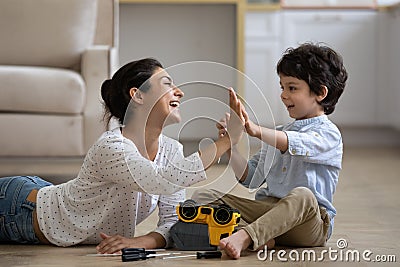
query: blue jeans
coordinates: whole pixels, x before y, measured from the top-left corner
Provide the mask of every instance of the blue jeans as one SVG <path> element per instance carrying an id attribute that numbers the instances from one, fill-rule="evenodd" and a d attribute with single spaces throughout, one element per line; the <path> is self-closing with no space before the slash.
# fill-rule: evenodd
<path id="1" fill-rule="evenodd" d="M 36 207 L 36 203 L 26 200 L 27 197 L 33 189 L 39 189 L 52 184 L 36 176 L 16 176 L 14 177 L 10 177 L 0 178 L 0 242 L 6 242 L 29 243 L 37 244 L 39 241 L 34 232 L 33 223 L 33 212 Z"/>

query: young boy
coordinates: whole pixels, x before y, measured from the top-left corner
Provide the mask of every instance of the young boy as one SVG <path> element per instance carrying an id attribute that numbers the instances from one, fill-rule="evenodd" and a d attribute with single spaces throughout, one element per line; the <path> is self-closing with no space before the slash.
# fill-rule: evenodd
<path id="1" fill-rule="evenodd" d="M 246 225 L 234 234 L 220 241 L 220 246 L 231 258 L 238 259 L 242 251 L 248 248 L 260 249 L 267 245 L 269 249 L 276 244 L 290 246 L 323 246 L 330 237 L 332 233 L 336 211 L 332 203 L 332 197 L 335 191 L 341 166 L 343 149 L 341 134 L 336 126 L 326 117 L 333 112 L 336 104 L 345 87 L 347 76 L 341 56 L 330 48 L 322 45 L 306 43 L 294 49 L 288 49 L 276 66 L 282 90 L 281 98 L 293 122 L 275 129 L 270 129 L 259 126 L 249 120 L 246 111 L 242 110 L 246 123 L 246 133 L 263 141 L 262 149 L 247 162 L 234 148 L 231 154 L 230 163 L 240 183 L 249 188 L 259 188 L 254 200 L 246 199 L 231 195 L 223 195 L 217 191 L 195 192 L 193 199 L 202 204 L 217 199 L 216 203 L 225 203 L 240 211 L 242 219 Z M 226 134 L 224 126 L 229 116 L 218 125 L 220 137 Z M 268 183 L 266 188 L 259 186 L 264 182 Z"/>

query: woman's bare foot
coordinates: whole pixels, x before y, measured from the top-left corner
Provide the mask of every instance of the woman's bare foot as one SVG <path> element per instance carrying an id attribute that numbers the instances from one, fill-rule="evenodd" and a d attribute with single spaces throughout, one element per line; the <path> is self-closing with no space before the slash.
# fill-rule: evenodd
<path id="1" fill-rule="evenodd" d="M 234 259 L 239 259 L 242 251 L 248 248 L 250 245 L 252 241 L 250 237 L 246 231 L 242 229 L 228 237 L 221 239 L 219 245 L 220 249 L 225 251 L 226 254 L 230 257 Z"/>

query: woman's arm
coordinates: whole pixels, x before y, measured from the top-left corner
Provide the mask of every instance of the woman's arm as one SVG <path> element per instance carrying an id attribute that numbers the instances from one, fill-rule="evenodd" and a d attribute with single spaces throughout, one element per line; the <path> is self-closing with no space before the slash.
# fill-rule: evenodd
<path id="1" fill-rule="evenodd" d="M 105 137 L 103 142 L 98 145 L 94 154 L 89 156 L 90 158 L 85 161 L 85 165 L 81 170 L 81 175 L 93 176 L 93 173 L 97 174 L 99 181 L 109 181 L 130 187 L 132 190 L 160 195 L 163 194 L 171 194 L 196 183 L 205 180 L 206 176 L 202 162 L 197 152 L 185 158 L 175 158 L 171 159 L 168 153 L 174 153 L 177 145 L 172 142 L 163 140 L 162 146 L 169 148 L 162 151 L 160 157 L 168 156 L 168 160 L 165 160 L 164 165 L 159 165 L 154 162 L 143 157 L 138 150 L 133 142 L 117 134 L 111 134 L 109 138 Z"/>
<path id="2" fill-rule="evenodd" d="M 235 174 L 235 177 L 241 182 L 245 180 L 247 176 L 248 172 L 247 160 L 241 155 L 236 146 L 233 146 L 229 149 L 228 149 L 226 153 L 229 159 L 229 163 L 233 170 Z M 230 114 L 226 113 L 224 118 L 221 119 L 216 125 L 216 126 L 218 130 L 218 137 L 221 139 L 225 138 L 227 134 L 227 124 L 230 119 Z"/>
<path id="3" fill-rule="evenodd" d="M 121 135 L 114 133 L 104 136 L 103 140 L 94 147 L 94 151 L 90 151 L 90 156 L 85 162 L 85 166 L 80 170 L 90 177 L 94 171 L 98 174 L 100 180 L 110 180 L 116 183 L 125 184 L 134 190 L 154 194 L 171 194 L 206 179 L 205 169 L 215 163 L 217 159 L 231 147 L 239 141 L 243 133 L 244 125 L 244 118 L 241 111 L 243 107 L 241 103 L 237 98 L 232 88 L 230 94 L 231 118 L 227 126 L 229 135 L 217 141 L 200 152 L 191 155 L 185 158 L 174 161 L 168 161 L 165 166 L 157 166 L 154 162 L 147 159 L 142 156 L 133 142 Z M 96 170 L 90 169 L 94 166 L 98 166 Z"/>
<path id="4" fill-rule="evenodd" d="M 100 235 L 103 240 L 96 248 L 99 253 L 115 253 L 124 248 L 130 247 L 151 249 L 154 248 L 163 248 L 172 246 L 172 240 L 169 233 L 170 228 L 178 221 L 178 217 L 176 213 L 176 206 L 185 200 L 185 190 L 181 190 L 171 195 L 160 195 L 158 202 L 158 220 L 157 229 L 145 235 L 132 238 L 128 238 L 118 235 L 111 236 L 101 233 Z M 183 151 L 182 156 L 183 158 Z"/>
<path id="5" fill-rule="evenodd" d="M 119 235 L 110 236 L 104 233 L 100 233 L 100 235 L 103 240 L 96 248 L 97 252 L 101 254 L 109 254 L 116 253 L 120 252 L 122 248 L 142 248 L 149 249 L 160 248 L 164 248 L 166 243 L 164 237 L 160 234 L 155 232 L 151 232 L 145 235 L 131 238 L 127 238 Z"/>
<path id="6" fill-rule="evenodd" d="M 241 155 L 236 146 L 233 146 L 229 149 L 228 149 L 226 153 L 228 157 L 230 166 L 231 166 L 235 174 L 235 177 L 241 182 L 245 180 L 247 176 L 248 172 L 247 160 Z M 221 119 L 216 125 L 216 126 L 218 130 L 218 136 L 221 140 L 222 139 L 227 135 L 227 124 L 230 119 L 230 114 L 226 113 L 224 118 Z"/>
<path id="7" fill-rule="evenodd" d="M 230 118 L 226 124 L 226 134 L 225 134 L 212 144 L 208 146 L 203 150 L 199 151 L 200 157 L 206 169 L 213 165 L 222 155 L 234 146 L 239 142 L 243 134 L 245 122 L 245 118 L 243 115 L 244 107 L 240 101 L 237 97 L 236 94 L 232 88 L 230 88 L 229 93 L 230 114 Z"/>
<path id="8" fill-rule="evenodd" d="M 233 147 L 231 151 L 230 160 L 230 164 L 233 170 L 238 181 L 243 182 L 246 178 L 248 174 L 248 162 L 240 153 L 237 149 L 236 147 Z"/>

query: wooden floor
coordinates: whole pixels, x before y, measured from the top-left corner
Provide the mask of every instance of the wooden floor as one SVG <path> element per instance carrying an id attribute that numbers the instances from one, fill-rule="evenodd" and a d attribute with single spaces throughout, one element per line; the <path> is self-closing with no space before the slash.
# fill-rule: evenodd
<path id="1" fill-rule="evenodd" d="M 346 148 L 344 156 L 344 164 L 334 202 L 338 212 L 335 222 L 335 230 L 326 247 L 312 249 L 316 256 L 316 260 L 313 260 L 313 255 L 308 248 L 294 250 L 290 248 L 276 248 L 276 252 L 265 260 L 259 259 L 256 252 L 248 252 L 238 260 L 230 260 L 224 255 L 222 259 L 198 260 L 194 258 L 164 259 L 150 259 L 146 261 L 123 263 L 120 257 L 102 257 L 88 256 L 95 253 L 95 246 L 82 246 L 67 248 L 40 245 L 36 246 L 16 245 L 0 245 L 0 266 L 143 266 L 286 266 L 399 266 L 400 254 L 400 148 Z M 138 233 L 143 233 L 154 227 L 156 216 L 151 216 L 145 223 L 139 226 Z M 211 175 L 220 174 L 223 169 L 221 165 L 210 171 Z M 245 194 L 244 188 L 236 187 L 233 192 L 240 194 Z M 285 250 L 280 255 L 283 260 L 287 258 L 287 262 L 280 261 L 277 255 L 278 250 Z M 222 172 L 224 176 L 231 176 L 231 171 Z M 392 261 L 384 263 L 378 262 L 374 259 Z M 298 255 L 298 261 L 293 260 L 288 256 L 296 257 Z M 363 255 L 372 261 L 368 262 L 362 258 Z M 356 255 L 360 255 L 360 262 L 356 261 Z M 347 246 L 341 249 L 337 246 Z M 303 261 L 301 255 L 306 256 Z M 319 257 L 323 262 L 318 261 Z M 312 256 L 308 260 L 308 255 Z"/>

